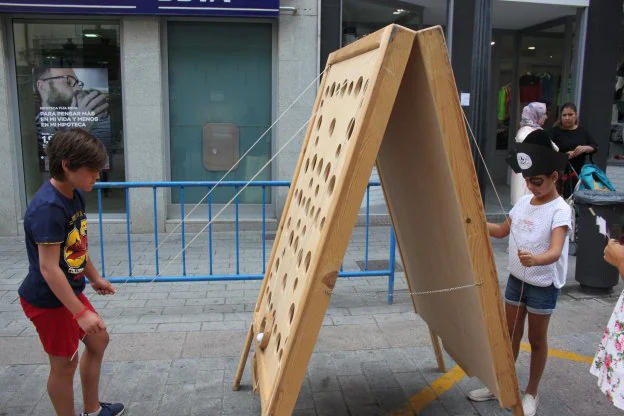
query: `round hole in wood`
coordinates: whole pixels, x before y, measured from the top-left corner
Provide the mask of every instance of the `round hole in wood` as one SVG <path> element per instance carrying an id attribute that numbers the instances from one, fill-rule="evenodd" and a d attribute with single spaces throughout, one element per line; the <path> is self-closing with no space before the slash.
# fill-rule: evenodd
<path id="1" fill-rule="evenodd" d="M 275 264 L 275 271 L 277 272 L 279 268 L 280 260 L 281 259 L 277 258 Z"/>
<path id="2" fill-rule="evenodd" d="M 271 304 L 272 292 L 269 291 L 267 299 L 269 304 Z"/>
<path id="3" fill-rule="evenodd" d="M 309 250 L 306 255 L 304 263 L 306 273 L 308 271 L 311 259 L 311 253 Z"/>
<path id="4" fill-rule="evenodd" d="M 305 236 L 305 234 L 307 230 L 307 226 L 304 226 L 302 230 L 302 236 Z"/>
<path id="5" fill-rule="evenodd" d="M 275 323 L 273 329 L 273 333 L 277 333 L 277 323 Z"/>
<path id="6" fill-rule="evenodd" d="M 293 248 L 294 252 L 296 252 L 298 248 L 299 241 L 299 237 L 297 236 L 295 240 L 295 242 Z"/>
<path id="7" fill-rule="evenodd" d="M 283 290 L 285 290 L 287 283 L 287 277 L 288 277 L 287 273 L 285 274 L 284 275 L 282 281 Z"/>
<path id="8" fill-rule="evenodd" d="M 314 180 L 314 178 L 311 178 L 309 182 L 309 188 L 312 188 Z"/>
<path id="9" fill-rule="evenodd" d="M 281 361 L 283 353 L 283 349 L 284 348 L 280 349 L 278 356 L 278 360 Z"/>
<path id="10" fill-rule="evenodd" d="M 315 196 L 318 196 L 319 191 L 320 187 L 321 186 L 317 185 L 315 191 Z M 327 167 L 331 166 L 329 165 L 329 163 Z"/>
<path id="11" fill-rule="evenodd" d="M 328 95 L 330 90 L 330 86 L 328 86 L 326 87 L 325 96 L 326 96 Z"/>
<path id="12" fill-rule="evenodd" d="M 317 159 L 317 155 L 315 154 L 312 161 L 311 168 L 314 170 L 316 166 Z"/>
<path id="13" fill-rule="evenodd" d="M 309 165 L 309 157 L 306 159 L 304 171 L 307 172 Z"/>
<path id="14" fill-rule="evenodd" d="M 333 96 L 335 92 L 335 88 L 336 86 L 335 82 L 333 83 L 332 84 L 330 90 L 330 96 Z"/>
<path id="15" fill-rule="evenodd" d="M 336 149 L 335 157 L 338 158 L 341 152 L 342 144 L 338 144 L 337 148 Z"/>
<path id="16" fill-rule="evenodd" d="M 323 118 L 321 114 L 318 118 L 316 125 L 317 123 L 317 130 L 319 130 L 321 128 L 322 124 L 322 120 Z"/>
<path id="17" fill-rule="evenodd" d="M 319 136 L 317 136 L 315 140 L 315 146 L 318 146 L 319 140 Z"/>
<path id="18" fill-rule="evenodd" d="M 363 89 L 363 93 L 365 93 L 369 84 L 369 83 L 368 79 L 365 84 Z"/>
<path id="19" fill-rule="evenodd" d="M 331 137 L 333 133 L 335 127 L 336 121 L 335 117 L 330 124 L 329 129 L 329 136 Z"/>
<path id="20" fill-rule="evenodd" d="M 290 228 L 291 224 L 291 219 L 293 218 L 289 217 L 287 221 L 287 228 Z"/>
<path id="21" fill-rule="evenodd" d="M 322 99 L 320 103 L 320 107 L 318 108 L 322 108 L 324 104 L 324 100 Z"/>
<path id="22" fill-rule="evenodd" d="M 328 194 L 331 195 L 333 191 L 335 184 L 336 177 L 337 176 L 333 175 L 330 180 L 328 187 Z"/>
<path id="23" fill-rule="evenodd" d="M 289 323 L 292 324 L 293 319 L 294 315 L 295 305 L 293 302 L 290 307 L 289 314 Z"/>
<path id="24" fill-rule="evenodd" d="M 322 158 L 321 158 L 317 166 L 317 174 L 320 175 L 324 163 L 324 159 Z"/>
<path id="25" fill-rule="evenodd" d="M 298 198 L 297 197 L 298 201 L 299 206 L 301 203 L 301 201 L 303 196 L 303 192 L 300 192 Z"/>
<path id="26" fill-rule="evenodd" d="M 316 207 L 312 206 L 310 212 L 310 217 L 313 218 L 315 210 L 315 208 Z"/>
<path id="27" fill-rule="evenodd" d="M 364 77 L 360 76 L 357 81 L 356 83 L 354 92 L 355 96 L 358 96 L 361 90 L 363 82 L 363 78 Z"/>
<path id="28" fill-rule="evenodd" d="M 277 334 L 276 343 L 276 352 L 279 351 L 281 342 L 281 333 L 279 333 Z"/>
<path id="29" fill-rule="evenodd" d="M 348 141 L 351 137 L 354 129 L 355 119 L 356 118 L 352 118 L 349 123 L 347 129 L 346 138 Z"/>
<path id="30" fill-rule="evenodd" d="M 311 200 L 311 199 L 312 198 L 308 199 L 306 203 L 305 210 L 306 215 L 308 214 Z"/>
<path id="31" fill-rule="evenodd" d="M 301 266 L 301 262 L 303 257 L 303 249 L 300 249 L 298 254 L 297 261 L 297 267 L 299 267 Z"/>
<path id="32" fill-rule="evenodd" d="M 294 235 L 294 230 L 292 231 L 291 232 L 289 236 L 289 246 L 292 246 Z"/>
<path id="33" fill-rule="evenodd" d="M 295 278 L 293 285 L 293 290 L 294 292 L 297 288 L 298 282 L 298 278 Z"/>
<path id="34" fill-rule="evenodd" d="M 301 219 L 299 219 L 297 223 L 296 228 L 299 229 L 301 224 Z"/>
<path id="35" fill-rule="evenodd" d="M 348 94 L 349 96 L 352 92 L 354 85 L 353 81 L 352 80 L 349 84 L 348 89 Z"/>
<path id="36" fill-rule="evenodd" d="M 325 183 L 327 181 L 331 170 L 331 163 L 328 163 L 325 169 L 324 176 Z"/>
<path id="37" fill-rule="evenodd" d="M 325 221 L 325 217 L 323 217 L 320 224 L 320 228 L 322 231 Z"/>
<path id="38" fill-rule="evenodd" d="M 314 219 L 315 223 L 318 223 L 319 215 L 321 210 L 319 206 L 319 209 L 317 211 Z"/>
<path id="39" fill-rule="evenodd" d="M 340 93 L 341 98 L 343 97 L 347 90 L 348 84 L 347 85 L 347 80 L 345 80 L 342 85 Z"/>
<path id="40" fill-rule="evenodd" d="M 269 306 L 269 310 L 275 312 L 273 303 L 271 302 Z"/>
<path id="41" fill-rule="evenodd" d="M 261 332 L 261 333 L 265 331 L 266 325 L 266 317 L 264 317 L 261 322 L 260 329 L 259 327 L 259 332 Z"/>

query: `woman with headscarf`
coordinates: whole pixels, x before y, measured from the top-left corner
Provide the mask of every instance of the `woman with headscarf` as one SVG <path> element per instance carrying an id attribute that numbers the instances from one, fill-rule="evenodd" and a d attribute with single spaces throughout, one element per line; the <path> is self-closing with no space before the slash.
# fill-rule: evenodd
<path id="1" fill-rule="evenodd" d="M 516 143 L 522 143 L 529 134 L 536 130 L 541 129 L 547 118 L 547 106 L 543 103 L 537 102 L 533 102 L 524 107 L 520 124 L 520 128 L 515 137 Z M 522 175 L 512 172 L 511 175 L 511 203 L 513 207 L 521 197 L 525 195 L 531 194 Z M 553 145 L 553 149 L 558 150 L 554 144 Z"/>

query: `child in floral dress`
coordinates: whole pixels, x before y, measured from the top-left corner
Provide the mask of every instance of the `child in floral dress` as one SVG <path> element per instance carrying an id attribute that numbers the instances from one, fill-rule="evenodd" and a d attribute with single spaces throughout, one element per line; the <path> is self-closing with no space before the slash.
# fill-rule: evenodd
<path id="1" fill-rule="evenodd" d="M 590 369 L 590 372 L 598 378 L 598 385 L 602 391 L 613 405 L 624 411 L 624 291 L 623 291 L 613 311 Z M 605 260 L 618 268 L 620 275 L 624 275 L 624 247 L 615 240 L 611 240 L 605 249 Z"/>

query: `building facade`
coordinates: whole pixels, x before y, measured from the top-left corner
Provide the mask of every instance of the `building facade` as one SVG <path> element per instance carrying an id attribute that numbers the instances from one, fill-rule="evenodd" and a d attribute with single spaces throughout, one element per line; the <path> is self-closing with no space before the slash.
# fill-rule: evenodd
<path id="1" fill-rule="evenodd" d="M 0 236 L 21 234 L 23 213 L 31 197 L 48 175 L 44 147 L 57 129 L 78 126 L 92 130 L 106 145 L 110 157 L 100 180 L 112 182 L 189 181 L 219 180 L 232 168 L 224 180 L 290 180 L 294 169 L 321 73 L 330 52 L 388 24 L 395 23 L 416 29 L 442 24 L 447 34 L 450 55 L 462 100 L 499 192 L 507 183 L 508 171 L 504 160 L 514 137 L 520 111 L 526 99 L 547 101 L 552 124 L 562 103 L 570 101 L 580 104 L 581 121 L 601 145 L 598 162 L 619 177 L 622 129 L 624 113 L 615 94 L 618 68 L 623 63 L 622 0 L 525 0 L 414 0 L 406 1 L 332 0 L 221 0 L 47 1 L 4 1 L 0 7 L 0 169 Z M 175 189 L 158 189 L 155 199 L 151 189 L 134 190 L 129 198 L 117 188 L 102 193 L 103 223 L 112 231 L 125 231 L 125 211 L 129 208 L 132 232 L 153 231 L 153 206 L 156 199 L 159 231 L 173 228 L 180 216 L 181 198 L 186 205 L 205 204 L 206 189 L 187 189 L 183 195 Z M 286 195 L 285 188 L 269 190 L 263 197 L 259 189 L 247 189 L 239 198 L 242 217 L 256 218 L 263 199 L 267 199 L 269 216 L 278 217 Z M 230 201 L 236 190 L 221 189 L 210 194 L 216 209 Z M 499 211 L 492 188 L 483 182 L 487 211 Z M 382 193 L 372 190 L 373 213 L 384 215 Z M 204 209 L 189 217 L 190 221 L 205 225 Z M 98 212 L 97 197 L 88 195 L 88 212 Z M 222 218 L 233 215 L 227 209 Z"/>
<path id="2" fill-rule="evenodd" d="M 26 1 L 4 2 L 0 9 L 0 92 L 1 160 L 0 235 L 21 234 L 23 213 L 30 199 L 48 175 L 43 146 L 56 129 L 77 126 L 89 129 L 105 143 L 110 159 L 101 181 L 160 181 L 217 180 L 257 141 L 252 150 L 236 165 L 226 180 L 245 180 L 253 176 L 290 137 L 302 135 L 299 125 L 306 123 L 315 94 L 315 84 L 303 96 L 299 96 L 318 75 L 318 5 L 316 0 L 278 4 L 277 0 L 205 2 L 138 0 L 133 2 L 93 1 L 32 2 Z M 114 230 L 129 203 L 133 232 L 153 230 L 152 189 L 133 191 L 128 201 L 121 189 L 103 192 L 103 221 Z M 293 144 L 255 178 L 266 180 L 290 177 L 299 149 Z M 161 190 L 157 192 L 159 229 L 165 230 L 166 218 L 179 216 L 180 193 Z M 184 197 L 187 204 L 199 203 L 205 191 L 188 189 Z M 241 203 L 252 206 L 259 202 L 259 193 L 251 191 L 241 195 Z M 212 202 L 217 205 L 230 199 L 232 191 L 215 191 Z M 284 196 L 276 192 L 268 197 L 274 211 Z M 92 192 L 87 201 L 89 212 L 97 211 L 96 196 Z M 269 129 L 282 112 L 282 121 Z"/>

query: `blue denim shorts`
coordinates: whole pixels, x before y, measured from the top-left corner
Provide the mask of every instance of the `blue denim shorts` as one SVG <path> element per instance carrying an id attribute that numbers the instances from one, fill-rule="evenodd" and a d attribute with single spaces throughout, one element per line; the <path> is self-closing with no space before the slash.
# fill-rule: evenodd
<path id="1" fill-rule="evenodd" d="M 538 287 L 522 281 L 510 274 L 505 292 L 505 302 L 511 305 L 518 306 L 525 306 L 528 312 L 541 315 L 549 315 L 554 312 L 560 290 L 556 288 L 553 284 L 547 287 Z"/>

